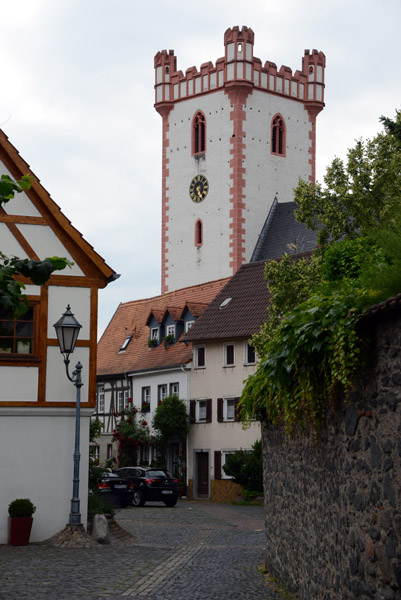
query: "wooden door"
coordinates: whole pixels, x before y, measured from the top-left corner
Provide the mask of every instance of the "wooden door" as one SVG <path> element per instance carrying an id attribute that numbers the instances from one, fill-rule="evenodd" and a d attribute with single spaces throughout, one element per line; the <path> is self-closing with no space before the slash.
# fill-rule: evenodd
<path id="1" fill-rule="evenodd" d="M 209 496 L 209 454 L 206 452 L 196 452 L 197 466 L 197 497 L 204 498 Z"/>

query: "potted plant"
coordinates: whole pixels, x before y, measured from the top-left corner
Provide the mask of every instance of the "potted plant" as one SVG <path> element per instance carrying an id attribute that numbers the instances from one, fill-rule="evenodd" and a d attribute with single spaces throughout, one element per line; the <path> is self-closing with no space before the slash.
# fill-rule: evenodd
<path id="1" fill-rule="evenodd" d="M 33 520 L 32 515 L 37 509 L 29 499 L 16 499 L 10 503 L 8 508 L 9 518 L 9 544 L 15 546 L 28 544 Z"/>
<path id="2" fill-rule="evenodd" d="M 171 344 L 173 344 L 175 340 L 175 336 L 172 334 L 168 334 L 170 335 L 166 335 L 163 339 L 164 345 L 165 350 Z"/>
<path id="3" fill-rule="evenodd" d="M 156 338 L 150 338 L 152 339 L 148 339 L 148 344 L 149 348 L 152 348 L 157 346 L 158 344 L 158 339 Z"/>

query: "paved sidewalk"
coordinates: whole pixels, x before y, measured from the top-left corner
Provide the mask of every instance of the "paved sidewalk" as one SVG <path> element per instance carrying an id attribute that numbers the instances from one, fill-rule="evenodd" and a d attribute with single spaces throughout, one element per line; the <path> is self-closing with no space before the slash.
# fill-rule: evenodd
<path id="1" fill-rule="evenodd" d="M 143 507 L 123 509 L 115 516 L 118 526 L 111 529 L 111 545 L 80 549 L 51 547 L 45 544 L 32 544 L 26 547 L 0 546 L 0 600 L 73 600 L 77 599 L 104 600 L 180 600 L 185 597 L 194 600 L 274 600 L 279 598 L 267 585 L 257 569 L 264 561 L 265 534 L 262 507 L 222 505 L 207 502 L 182 500 L 172 509 L 157 503 L 147 504 Z"/>

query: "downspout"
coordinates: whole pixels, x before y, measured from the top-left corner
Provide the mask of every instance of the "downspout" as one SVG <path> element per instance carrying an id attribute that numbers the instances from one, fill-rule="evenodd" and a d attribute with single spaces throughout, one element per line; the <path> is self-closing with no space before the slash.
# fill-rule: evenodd
<path id="1" fill-rule="evenodd" d="M 187 468 L 186 473 L 186 483 L 187 493 L 188 495 L 189 479 L 188 480 L 189 475 L 189 434 L 187 434 L 186 439 L 186 464 Z M 181 368 L 182 372 L 186 374 L 186 390 L 187 390 L 186 394 L 188 397 L 189 388 L 189 370 L 187 367 L 186 369 L 184 365 L 181 365 Z M 187 410 L 188 408 L 188 398 L 187 399 Z"/>

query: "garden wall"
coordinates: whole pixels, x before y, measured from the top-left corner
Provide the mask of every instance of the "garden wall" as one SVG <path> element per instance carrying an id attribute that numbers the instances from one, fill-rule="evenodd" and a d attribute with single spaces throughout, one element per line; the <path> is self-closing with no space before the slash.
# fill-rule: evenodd
<path id="1" fill-rule="evenodd" d="M 390 600 L 401 599 L 401 312 L 398 302 L 387 302 L 364 323 L 365 331 L 369 332 L 373 340 L 372 364 L 362 375 L 352 395 L 351 402 L 329 416 L 326 430 L 317 446 L 312 437 L 302 436 L 289 441 L 278 428 L 265 427 L 262 434 L 264 449 L 265 509 L 267 543 L 266 568 L 301 600 L 361 599 Z"/>

